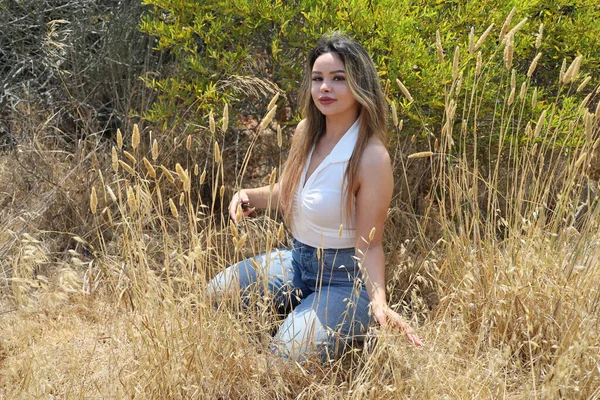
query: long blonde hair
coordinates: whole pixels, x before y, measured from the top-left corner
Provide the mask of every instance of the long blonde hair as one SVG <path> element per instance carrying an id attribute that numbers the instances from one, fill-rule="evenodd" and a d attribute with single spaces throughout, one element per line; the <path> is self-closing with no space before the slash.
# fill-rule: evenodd
<path id="1" fill-rule="evenodd" d="M 293 223 L 292 214 L 292 206 L 295 193 L 298 188 L 303 170 L 312 147 L 325 132 L 326 126 L 325 117 L 318 109 L 311 97 L 312 70 L 316 59 L 325 53 L 334 53 L 339 56 L 344 65 L 349 88 L 359 104 L 359 136 L 345 172 L 346 191 L 345 196 L 347 218 L 352 215 L 354 194 L 358 186 L 358 171 L 363 152 L 372 136 L 379 138 L 382 142 L 386 142 L 388 108 L 374 63 L 363 46 L 343 34 L 335 32 L 322 36 L 308 58 L 299 96 L 299 105 L 305 117 L 305 122 L 293 137 L 290 150 L 282 176 L 280 187 L 280 197 L 283 208 L 284 217 L 289 224 Z"/>

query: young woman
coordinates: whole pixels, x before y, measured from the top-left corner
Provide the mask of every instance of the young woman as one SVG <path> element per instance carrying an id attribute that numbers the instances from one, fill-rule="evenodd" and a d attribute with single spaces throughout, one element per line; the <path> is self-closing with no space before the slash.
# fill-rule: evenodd
<path id="1" fill-rule="evenodd" d="M 386 134 L 387 106 L 373 61 L 362 46 L 340 33 L 323 36 L 310 54 L 300 94 L 300 101 L 305 117 L 297 126 L 281 180 L 270 190 L 269 186 L 241 190 L 234 195 L 229 206 L 230 215 L 234 222 L 258 208 L 279 203 L 293 235 L 291 248 L 278 250 L 239 263 L 218 274 L 210 283 L 209 292 L 214 295 L 230 290 L 241 291 L 243 296 L 268 289 L 278 309 L 290 311 L 275 336 L 273 343 L 277 352 L 285 357 L 302 360 L 316 354 L 324 359 L 336 358 L 350 341 L 363 336 L 373 319 L 382 326 L 391 326 L 405 333 L 409 341 L 419 346 L 424 345 L 405 320 L 387 305 L 385 289 L 385 263 L 382 242 L 384 223 L 393 192 L 393 176 L 390 158 L 384 144 Z"/>

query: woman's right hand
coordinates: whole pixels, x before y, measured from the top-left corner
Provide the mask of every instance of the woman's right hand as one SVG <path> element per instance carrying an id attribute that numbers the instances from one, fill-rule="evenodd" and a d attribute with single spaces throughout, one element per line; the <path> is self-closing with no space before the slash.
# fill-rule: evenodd
<path id="1" fill-rule="evenodd" d="M 234 223 L 240 222 L 243 217 L 247 216 L 255 210 L 255 208 L 250 206 L 249 198 L 244 190 L 240 190 L 234 194 L 230 203 L 229 208 L 229 212 L 230 216 Z M 243 204 L 247 204 L 247 207 L 242 207 Z"/>

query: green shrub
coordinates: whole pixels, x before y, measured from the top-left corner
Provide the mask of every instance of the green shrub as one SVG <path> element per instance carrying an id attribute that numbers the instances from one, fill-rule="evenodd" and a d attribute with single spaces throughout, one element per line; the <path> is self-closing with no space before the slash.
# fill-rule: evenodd
<path id="1" fill-rule="evenodd" d="M 251 77 L 261 82 L 271 81 L 288 94 L 292 109 L 305 55 L 321 34 L 330 30 L 341 30 L 349 33 L 364 45 L 372 54 L 388 90 L 389 98 L 402 102 L 401 115 L 412 134 L 438 133 L 442 123 L 444 106 L 452 80 L 453 59 L 456 46 L 460 48 L 459 70 L 476 57 L 476 52 L 468 54 L 469 40 L 475 43 L 491 23 L 495 24 L 480 50 L 485 61 L 485 76 L 489 85 L 479 109 L 480 115 L 497 113 L 498 88 L 505 87 L 511 77 L 502 60 L 502 44 L 499 40 L 499 33 L 513 6 L 517 6 L 508 28 L 512 28 L 523 19 L 528 18 L 515 36 L 513 64 L 518 82 L 524 81 L 530 63 L 538 52 L 542 53 L 539 65 L 531 79 L 531 85 L 539 86 L 539 95 L 567 95 L 568 88 L 557 86 L 558 71 L 565 59 L 568 66 L 577 55 L 583 55 L 582 71 L 595 71 L 600 61 L 600 48 L 594 44 L 600 35 L 600 8 L 594 0 L 586 0 L 567 6 L 560 1 L 491 2 L 429 1 L 320 1 L 310 0 L 287 2 L 225 0 L 220 2 L 171 0 L 146 0 L 153 8 L 141 24 L 141 30 L 158 38 L 158 49 L 171 51 L 176 61 L 174 73 L 149 80 L 149 84 L 160 92 L 160 99 L 148 116 L 153 121 L 181 121 L 195 118 L 222 102 L 237 104 L 236 108 L 264 106 L 269 99 L 254 91 L 250 97 L 235 82 L 244 82 L 244 77 Z M 400 79 L 410 91 L 415 101 L 410 103 L 402 97 L 395 79 Z M 439 31 L 444 54 L 443 61 L 438 61 L 435 31 Z M 536 39 L 542 22 L 544 26 L 541 47 L 536 49 Z M 193 110 L 192 114 L 184 114 L 181 110 Z M 457 116 L 464 112 L 459 104 Z M 475 35 L 470 39 L 471 29 Z"/>

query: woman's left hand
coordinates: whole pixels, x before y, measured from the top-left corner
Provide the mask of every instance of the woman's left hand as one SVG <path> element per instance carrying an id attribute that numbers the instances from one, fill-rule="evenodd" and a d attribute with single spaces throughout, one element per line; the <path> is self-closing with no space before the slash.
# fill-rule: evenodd
<path id="1" fill-rule="evenodd" d="M 376 321 L 384 328 L 388 327 L 399 330 L 405 333 L 410 342 L 419 347 L 423 347 L 424 344 L 419 337 L 413 330 L 411 326 L 396 312 L 387 305 L 374 307 L 373 311 Z"/>

